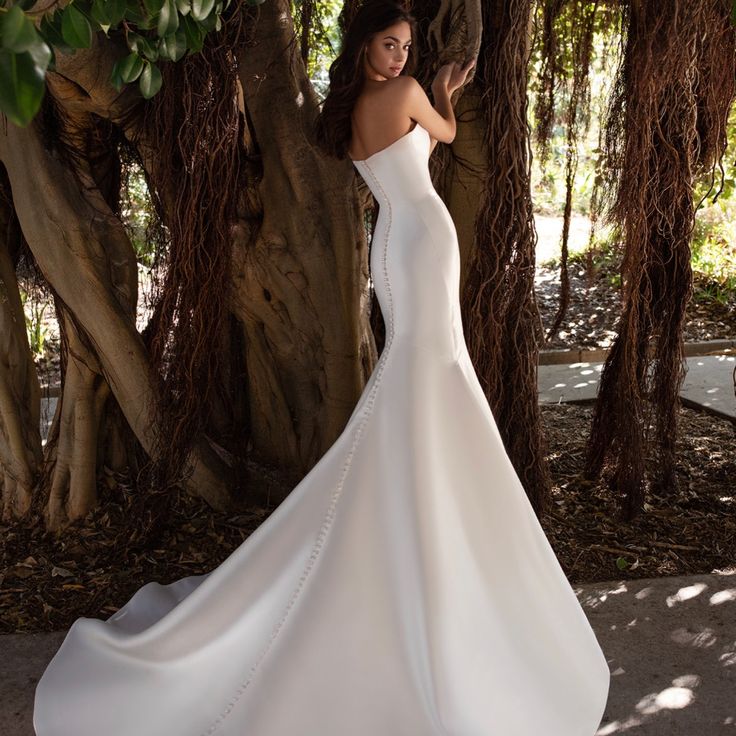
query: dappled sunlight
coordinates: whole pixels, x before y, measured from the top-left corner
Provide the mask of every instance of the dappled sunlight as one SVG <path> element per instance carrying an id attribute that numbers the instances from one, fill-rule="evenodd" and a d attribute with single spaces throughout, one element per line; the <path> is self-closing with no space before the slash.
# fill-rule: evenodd
<path id="1" fill-rule="evenodd" d="M 678 733 L 701 736 L 720 733 L 724 725 L 736 726 L 736 701 L 732 678 L 736 661 L 736 588 L 731 573 L 686 577 L 602 582 L 587 588 L 581 601 L 605 653 L 611 674 L 611 683 L 606 711 L 596 736 L 624 733 Z"/>
<path id="2" fill-rule="evenodd" d="M 684 627 L 673 630 L 670 639 L 675 643 L 696 648 L 708 648 L 713 646 L 718 642 L 718 637 L 713 629 L 707 628 L 698 631 L 694 630 L 689 627 Z"/>
<path id="3" fill-rule="evenodd" d="M 607 601 L 609 596 L 619 595 L 628 592 L 627 584 L 622 582 L 608 590 L 601 588 L 594 590 L 583 591 L 580 587 L 574 588 L 576 594 L 585 609 L 595 609 L 602 605 Z"/>
<path id="4" fill-rule="evenodd" d="M 687 707 L 695 701 L 694 689 L 700 685 L 701 678 L 696 675 L 684 675 L 674 681 L 672 686 L 658 693 L 649 694 L 640 700 L 635 707 L 638 712 L 649 715 L 653 714 L 665 709 L 679 709 Z"/>
<path id="5" fill-rule="evenodd" d="M 736 417 L 736 397 L 734 397 L 733 371 L 736 366 L 736 355 L 724 354 L 687 358 L 688 369 L 682 389 L 681 394 L 688 399 L 732 417 Z"/>
<path id="6" fill-rule="evenodd" d="M 721 354 L 704 356 L 691 356 L 686 359 L 686 374 L 680 393 L 684 399 L 726 416 L 736 418 L 736 396 L 734 398 L 733 371 L 736 366 L 736 355 Z M 604 362 L 575 362 L 573 363 L 546 363 L 540 366 L 538 374 L 538 389 L 540 402 L 547 403 L 592 399 L 597 396 L 600 377 Z"/>
<path id="7" fill-rule="evenodd" d="M 576 362 L 577 363 L 553 364 L 544 365 L 539 372 L 539 381 L 540 401 L 546 402 L 594 398 L 598 390 L 599 377 L 604 363 Z"/>
<path id="8" fill-rule="evenodd" d="M 709 586 L 702 583 L 699 583 L 679 589 L 674 595 L 667 597 L 666 604 L 671 607 L 680 602 L 688 600 L 699 594 Z"/>
<path id="9" fill-rule="evenodd" d="M 711 605 L 719 605 L 727 602 L 731 602 L 736 601 L 736 588 L 720 591 L 711 596 L 710 601 Z"/>
<path id="10" fill-rule="evenodd" d="M 684 675 L 673 681 L 673 685 L 661 691 L 647 694 L 638 701 L 633 708 L 635 712 L 620 720 L 613 721 L 602 727 L 596 732 L 596 736 L 603 736 L 627 731 L 634 727 L 642 725 L 655 716 L 665 711 L 680 710 L 692 705 L 696 700 L 694 690 L 700 683 L 700 678 L 696 675 Z"/>

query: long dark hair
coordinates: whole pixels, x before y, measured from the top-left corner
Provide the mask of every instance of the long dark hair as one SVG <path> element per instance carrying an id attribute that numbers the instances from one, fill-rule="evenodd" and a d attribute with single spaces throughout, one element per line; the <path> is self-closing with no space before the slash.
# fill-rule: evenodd
<path id="1" fill-rule="evenodd" d="M 415 38 L 417 34 L 417 21 L 404 3 L 396 0 L 366 0 L 354 16 L 345 33 L 341 52 L 331 65 L 329 71 L 330 87 L 314 126 L 315 143 L 326 153 L 340 159 L 346 158 L 351 135 L 351 114 L 356 101 L 361 92 L 365 78 L 363 63 L 366 47 L 374 35 L 400 21 L 405 21 L 410 24 L 412 39 L 408 57 L 401 74 L 412 74 L 416 64 Z"/>

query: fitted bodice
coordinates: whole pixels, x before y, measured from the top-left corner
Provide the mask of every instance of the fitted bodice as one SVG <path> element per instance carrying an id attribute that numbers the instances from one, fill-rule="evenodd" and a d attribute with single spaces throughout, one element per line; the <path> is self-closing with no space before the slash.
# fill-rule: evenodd
<path id="1" fill-rule="evenodd" d="M 404 202 L 413 202 L 435 192 L 430 176 L 428 164 L 431 140 L 428 131 L 417 122 L 412 129 L 388 146 L 362 160 L 352 160 L 354 164 L 380 205 L 389 201 L 394 205 Z"/>
<path id="2" fill-rule="evenodd" d="M 435 356 L 453 362 L 459 359 L 463 344 L 459 305 L 460 261 L 456 230 L 449 212 L 433 185 L 428 166 L 431 139 L 429 133 L 417 123 L 414 128 L 385 148 L 363 160 L 352 161 L 375 196 L 379 211 L 371 241 L 370 268 L 376 295 L 387 326 L 387 339 L 390 344 L 397 337 L 394 352 L 428 350 Z"/>

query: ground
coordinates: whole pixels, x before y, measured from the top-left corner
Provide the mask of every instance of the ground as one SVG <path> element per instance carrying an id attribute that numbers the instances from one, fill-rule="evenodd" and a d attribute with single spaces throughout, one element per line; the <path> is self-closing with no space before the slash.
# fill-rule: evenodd
<path id="1" fill-rule="evenodd" d="M 553 511 L 540 520 L 570 583 L 708 573 L 736 566 L 736 520 L 733 481 L 736 476 L 736 427 L 730 421 L 684 407 L 680 414 L 681 437 L 678 452 L 678 487 L 663 497 L 648 491 L 645 512 L 631 522 L 620 521 L 618 500 L 603 482 L 588 483 L 581 477 L 583 454 L 591 419 L 591 405 L 572 404 L 541 407 L 553 482 Z M 199 500 L 183 494 L 145 498 L 143 519 L 134 493 L 120 479 L 107 475 L 100 487 L 101 505 L 88 519 L 58 540 L 37 526 L 0 525 L 0 633 L 66 629 L 79 616 L 105 618 L 120 607 L 140 587 L 149 581 L 170 582 L 183 576 L 207 572 L 219 564 L 265 519 L 273 508 L 254 508 L 243 514 L 216 513 Z M 614 265 L 601 261 L 589 272 L 581 261 L 571 266 L 572 299 L 562 331 L 544 348 L 607 347 L 613 334 L 619 299 Z M 685 335 L 687 341 L 736 337 L 736 304 L 698 297 L 691 303 Z M 544 324 L 550 324 L 558 303 L 557 270 L 540 264 L 537 273 L 537 294 Z M 58 365 L 51 333 L 48 353 L 40 360 L 52 385 Z M 554 252 L 554 237 L 547 234 L 539 254 Z M 701 277 L 696 293 L 703 296 L 708 290 Z M 288 483 L 274 476 L 274 484 Z"/>
<path id="2" fill-rule="evenodd" d="M 617 271 L 618 257 L 609 254 L 589 257 L 574 255 L 569 266 L 570 300 L 561 328 L 541 349 L 581 348 L 609 348 L 616 334 L 615 328 L 621 307 L 621 293 Z M 736 291 L 724 291 L 707 276 L 696 271 L 693 278 L 693 296 L 687 307 L 684 342 L 695 342 L 719 339 L 736 339 Z M 558 241 L 562 218 L 537 216 L 536 221 L 539 238 L 535 284 L 535 290 L 543 323 L 547 330 L 552 323 L 559 304 L 559 245 Z M 571 223 L 570 246 L 573 253 L 580 251 L 587 240 L 589 223 L 586 217 L 575 216 Z"/>
<path id="3" fill-rule="evenodd" d="M 620 521 L 616 497 L 601 483 L 588 483 L 580 477 L 585 439 L 590 422 L 590 405 L 554 405 L 541 408 L 549 443 L 549 457 L 554 483 L 554 511 L 541 519 L 543 528 L 571 583 L 706 573 L 736 565 L 736 519 L 733 480 L 736 476 L 736 433 L 731 422 L 685 408 L 681 412 L 682 437 L 678 457 L 678 490 L 665 497 L 648 493 L 646 512 L 631 522 Z M 183 576 L 207 572 L 222 562 L 271 512 L 265 508 L 255 508 L 245 514 L 213 513 L 203 502 L 183 494 L 173 496 L 171 513 L 162 512 L 163 526 L 148 531 L 133 508 L 136 497 L 122 485 L 109 484 L 101 506 L 88 521 L 57 541 L 37 527 L 0 526 L 0 570 L 0 633 L 59 630 L 67 627 L 79 616 L 106 618 L 130 598 L 139 587 L 154 579 L 165 584 Z"/>

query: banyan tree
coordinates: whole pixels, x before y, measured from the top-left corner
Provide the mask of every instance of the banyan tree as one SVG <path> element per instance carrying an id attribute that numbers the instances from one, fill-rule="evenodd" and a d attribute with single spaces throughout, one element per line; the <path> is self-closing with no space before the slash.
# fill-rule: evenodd
<path id="1" fill-rule="evenodd" d="M 706 197 L 723 185 L 722 161 L 727 143 L 727 120 L 736 90 L 734 31 L 731 4 L 721 0 L 594 3 L 548 0 L 543 8 L 545 61 L 539 117 L 545 124 L 538 134 L 543 143 L 549 135 L 556 75 L 568 75 L 570 89 L 564 114 L 572 149 L 577 129 L 583 127 L 590 111 L 586 77 L 592 36 L 601 25 L 611 27 L 621 42 L 619 62 L 605 119 L 602 123 L 605 161 L 597 198 L 619 234 L 622 253 L 623 300 L 614 342 L 603 367 L 587 449 L 586 474 L 592 479 L 605 470 L 609 483 L 621 495 L 623 515 L 629 520 L 642 508 L 647 480 L 666 494 L 675 490 L 675 455 L 680 389 L 684 376 L 683 326 L 692 289 L 690 244 L 696 208 L 694 189 L 698 176 L 711 179 Z M 563 234 L 562 308 L 566 302 L 565 261 L 573 162 L 568 159 L 567 196 Z M 564 67 L 559 49 L 566 44 L 573 61 L 571 72 Z"/>
<path id="2" fill-rule="evenodd" d="M 328 160 L 313 144 L 312 133 L 321 98 L 309 73 L 314 43 L 326 37 L 325 19 L 334 2 L 174 0 L 0 2 L 0 224 L 0 462 L 4 518 L 42 519 L 53 530 L 82 517 L 98 503 L 98 479 L 105 468 L 129 475 L 142 497 L 180 484 L 219 510 L 258 499 L 273 468 L 285 475 L 284 492 L 319 459 L 341 431 L 382 348 L 383 328 L 368 273 L 372 199 L 349 161 Z M 615 2 L 569 0 L 433 0 L 409 3 L 420 24 L 418 79 L 427 89 L 439 64 L 479 54 L 474 76 L 457 98 L 458 136 L 450 146 L 438 146 L 431 160 L 432 175 L 457 224 L 461 247 L 463 320 L 471 355 L 515 467 L 537 511 L 547 508 L 550 488 L 537 394 L 537 361 L 545 339 L 533 292 L 536 242 L 530 186 L 533 139 L 543 153 L 555 118 L 563 120 L 571 146 L 590 118 L 587 76 L 594 32 L 621 38 L 620 63 L 604 125 L 606 215 L 619 227 L 625 292 L 616 340 L 606 363 L 589 442 L 588 473 L 610 470 L 630 514 L 641 508 L 650 445 L 659 482 L 672 484 L 678 387 L 682 376 L 682 328 L 690 290 L 689 240 L 695 211 L 694 177 L 717 168 L 726 148 L 725 124 L 734 94 L 734 35 L 726 0 Z M 26 330 L 18 284 L 33 273 L 53 300 L 61 337 L 61 391 L 46 444 L 39 435 L 40 389 Z M 143 324 L 137 323 L 141 292 L 137 253 L 126 207 L 134 178 L 145 181 L 154 284 Z M 535 131 L 529 124 L 529 81 L 534 53 L 540 62 Z M 338 18 L 342 28 L 359 3 L 345 0 Z M 565 84 L 574 92 L 556 99 Z"/>

